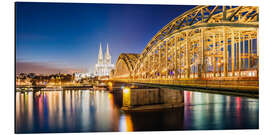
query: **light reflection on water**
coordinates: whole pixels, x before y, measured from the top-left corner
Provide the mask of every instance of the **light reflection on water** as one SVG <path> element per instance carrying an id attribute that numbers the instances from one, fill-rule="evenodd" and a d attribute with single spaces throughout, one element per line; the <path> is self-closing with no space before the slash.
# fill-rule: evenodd
<path id="1" fill-rule="evenodd" d="M 44 132 L 78 132 L 107 131 L 150 131 L 173 130 L 186 130 L 209 129 L 258 129 L 258 99 L 204 93 L 198 92 L 184 91 L 184 100 L 185 104 L 182 108 L 150 112 L 141 112 L 125 113 L 120 110 L 117 100 L 120 99 L 106 91 L 74 90 L 67 90 L 65 91 L 53 91 L 29 92 L 16 92 L 16 132 L 19 133 Z"/>
<path id="2" fill-rule="evenodd" d="M 124 131 L 128 132 L 129 131 L 133 131 L 133 126 L 130 114 L 125 114 L 127 115 L 122 115 L 120 118 L 120 120 L 119 131 L 123 132 Z"/>
<path id="3" fill-rule="evenodd" d="M 250 128 L 254 129 L 258 128 L 258 109 L 259 111 L 258 103 L 258 99 L 254 99 L 250 98 L 242 97 L 229 96 L 216 94 L 210 94 L 206 93 L 194 92 L 184 91 L 185 110 L 185 129 L 239 129 L 243 128 L 245 129 Z"/>

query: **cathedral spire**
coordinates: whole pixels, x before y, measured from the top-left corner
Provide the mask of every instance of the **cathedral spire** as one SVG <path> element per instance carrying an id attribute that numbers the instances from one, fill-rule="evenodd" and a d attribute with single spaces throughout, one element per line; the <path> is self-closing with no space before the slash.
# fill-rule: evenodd
<path id="1" fill-rule="evenodd" d="M 106 54 L 108 58 L 110 56 L 109 51 L 108 43 L 107 42 L 107 45 Z"/>
<path id="2" fill-rule="evenodd" d="M 109 76 L 109 75 L 111 71 L 114 67 L 114 64 L 111 63 L 111 56 L 109 50 L 109 46 L 107 42 L 106 52 L 104 52 L 104 57 L 103 55 L 101 42 L 100 45 L 98 57 L 98 62 L 95 66 L 95 75 L 98 76 Z"/>
<path id="3" fill-rule="evenodd" d="M 99 54 L 98 57 L 98 64 L 103 64 L 103 59 L 102 46 L 100 42 Z"/>
<path id="4" fill-rule="evenodd" d="M 106 54 L 105 58 L 106 60 L 106 64 L 111 64 L 111 57 L 109 51 L 109 46 L 107 42 Z"/>

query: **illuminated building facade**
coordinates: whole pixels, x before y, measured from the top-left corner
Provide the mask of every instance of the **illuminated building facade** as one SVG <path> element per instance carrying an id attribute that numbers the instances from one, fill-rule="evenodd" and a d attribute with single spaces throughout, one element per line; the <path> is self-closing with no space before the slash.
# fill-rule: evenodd
<path id="1" fill-rule="evenodd" d="M 109 51 L 109 47 L 107 43 L 106 53 L 104 57 L 104 60 L 103 58 L 102 45 L 100 44 L 98 59 L 98 61 L 96 65 L 95 66 L 95 75 L 98 76 L 109 76 L 110 72 L 114 67 L 114 64 L 111 63 L 111 56 Z"/>

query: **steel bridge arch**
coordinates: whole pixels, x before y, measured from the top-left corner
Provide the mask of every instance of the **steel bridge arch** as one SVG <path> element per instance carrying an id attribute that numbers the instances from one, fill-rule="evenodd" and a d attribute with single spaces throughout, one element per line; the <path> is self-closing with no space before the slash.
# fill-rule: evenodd
<path id="1" fill-rule="evenodd" d="M 116 69 L 113 76 L 117 78 L 123 78 L 131 76 L 132 71 L 133 73 L 134 68 L 139 56 L 139 54 L 129 53 L 121 53 L 118 58 L 116 64 Z M 126 68 L 128 70 L 126 74 L 122 74 L 118 72 L 122 72 L 120 71 L 124 69 L 122 68 Z M 121 66 L 121 70 L 120 68 Z"/>
<path id="2" fill-rule="evenodd" d="M 213 64 L 208 62 L 211 61 L 210 52 L 207 51 L 215 49 L 219 47 L 219 52 L 215 52 L 214 56 L 215 62 L 221 63 L 223 66 L 223 75 L 218 75 L 220 76 L 227 77 L 228 67 L 231 70 L 235 68 L 235 65 L 238 61 L 239 72 L 237 73 L 241 75 L 240 71 L 244 63 L 242 59 L 246 57 L 246 53 L 243 52 L 246 40 L 249 42 L 253 42 L 253 38 L 257 40 L 256 47 L 256 56 L 251 54 L 252 58 L 256 59 L 257 65 L 258 68 L 259 48 L 257 37 L 259 22 L 259 14 L 258 7 L 244 6 L 198 6 L 177 17 L 165 26 L 150 40 L 138 59 L 133 70 L 133 75 L 137 78 L 150 78 L 146 74 L 155 74 L 157 69 L 161 66 L 155 67 L 151 64 L 157 63 L 157 60 L 152 57 L 157 57 L 155 53 L 163 48 L 159 45 L 165 42 L 170 42 L 171 37 L 175 39 L 174 44 L 184 44 L 180 42 L 186 42 L 187 47 L 180 45 L 175 47 L 165 44 L 167 52 L 171 48 L 175 48 L 180 50 L 180 54 L 174 53 L 177 58 L 179 54 L 180 62 L 175 66 L 185 66 L 179 69 L 187 75 L 179 78 L 189 78 L 190 66 L 198 65 L 196 70 L 205 70 L 205 64 Z M 218 53 L 222 53 L 220 50 L 228 49 L 228 47 L 235 48 L 232 43 L 236 44 L 236 51 L 240 50 L 239 54 L 232 55 L 232 49 L 228 52 L 223 51 L 223 60 L 221 59 L 217 60 L 216 56 L 220 57 Z M 176 74 L 177 67 L 168 69 L 168 57 L 166 52 L 166 70 L 172 70 L 170 72 Z M 185 49 L 185 64 L 181 63 L 181 47 Z M 193 47 L 193 54 L 189 54 L 192 49 L 190 51 L 190 46 Z M 204 77 L 209 76 L 216 76 L 214 71 L 213 75 L 208 75 L 204 74 Z M 230 60 L 236 58 L 229 58 L 236 56 L 238 60 Z M 197 77 L 201 77 L 201 73 L 197 73 Z M 211 47 L 210 41 L 215 40 Z M 205 55 L 204 52 L 205 50 L 209 54 Z M 234 63 L 230 66 L 228 62 Z M 214 34 L 209 36 L 209 32 Z M 152 66 L 152 69 L 150 66 L 146 66 L 147 64 Z M 213 68 L 216 70 L 216 64 Z M 258 69 L 255 73 L 258 75 Z M 144 69 L 148 67 L 148 71 Z M 149 76 L 153 79 L 153 75 Z M 194 42 L 195 44 L 190 43 L 188 42 Z M 173 59 L 178 61 L 178 58 Z M 154 60 L 148 61 L 153 58 Z M 161 57 L 159 53 L 159 59 Z M 247 75 L 248 73 L 242 73 Z M 161 74 L 159 73 L 155 75 Z"/>

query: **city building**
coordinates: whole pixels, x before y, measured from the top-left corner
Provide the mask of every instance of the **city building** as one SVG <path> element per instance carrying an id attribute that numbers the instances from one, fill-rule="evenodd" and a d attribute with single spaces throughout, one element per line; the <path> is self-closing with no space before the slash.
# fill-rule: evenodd
<path id="1" fill-rule="evenodd" d="M 99 52 L 98 57 L 98 61 L 96 65 L 95 66 L 95 76 L 109 76 L 111 70 L 114 69 L 114 64 L 111 63 L 111 56 L 109 51 L 109 47 L 107 43 L 106 53 L 103 59 L 102 45 L 100 44 Z"/>
<path id="2" fill-rule="evenodd" d="M 74 77 L 75 81 L 77 81 L 84 78 L 92 78 L 95 76 L 91 73 L 80 73 L 76 72 L 75 74 L 74 72 Z"/>

